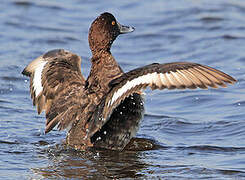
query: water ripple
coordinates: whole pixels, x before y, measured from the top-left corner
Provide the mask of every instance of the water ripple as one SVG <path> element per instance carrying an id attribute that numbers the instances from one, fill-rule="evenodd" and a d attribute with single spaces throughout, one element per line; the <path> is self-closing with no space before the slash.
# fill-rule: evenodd
<path id="1" fill-rule="evenodd" d="M 1 4 L 0 29 L 0 126 L 0 158 L 2 162 L 0 179 L 24 179 L 28 178 L 39 179 L 47 178 L 102 179 L 136 178 L 143 179 L 243 179 L 245 175 L 244 163 L 245 155 L 245 126 L 244 119 L 245 90 L 244 22 L 244 12 L 245 6 L 243 0 L 231 1 L 192 1 L 184 0 L 160 1 L 162 0 L 140 2 L 127 0 L 122 2 L 90 1 L 92 0 L 80 1 L 74 0 L 66 1 L 52 0 L 33 1 L 27 0 L 3 0 Z M 223 89 L 205 91 L 201 90 L 171 91 L 149 91 L 146 100 L 146 113 L 136 138 L 152 143 L 156 148 L 150 148 L 143 151 L 125 151 L 119 152 L 94 149 L 84 152 L 79 152 L 64 146 L 66 132 L 55 130 L 47 134 L 44 133 L 45 123 L 45 114 L 38 115 L 29 95 L 29 79 L 20 75 L 23 68 L 33 59 L 53 48 L 64 48 L 82 55 L 82 69 L 88 76 L 91 64 L 90 60 L 91 54 L 87 40 L 89 26 L 94 18 L 105 10 L 113 13 L 122 24 L 135 26 L 135 33 L 120 36 L 113 45 L 112 52 L 120 65 L 126 71 L 155 62 L 190 61 L 212 66 L 232 75 L 239 81 L 236 85 Z"/>
<path id="2" fill-rule="evenodd" d="M 221 17 L 216 17 L 212 16 L 214 17 L 210 16 L 206 16 L 208 17 L 201 17 L 203 18 L 199 19 L 205 23 L 216 23 L 222 21 L 226 20 L 225 19 Z"/>
<path id="3" fill-rule="evenodd" d="M 215 153 L 231 152 L 238 153 L 245 153 L 245 147 L 221 147 L 215 146 L 203 145 L 199 145 L 201 146 L 197 146 L 181 147 L 176 147 L 177 149 L 182 150 L 192 150 L 204 152 Z"/>

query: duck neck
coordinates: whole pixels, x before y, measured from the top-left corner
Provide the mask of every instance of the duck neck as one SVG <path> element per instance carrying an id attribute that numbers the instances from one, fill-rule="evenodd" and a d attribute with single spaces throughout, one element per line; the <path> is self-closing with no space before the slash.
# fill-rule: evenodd
<path id="1" fill-rule="evenodd" d="M 101 51 L 93 55 L 93 57 L 91 59 L 92 65 L 91 70 L 89 76 L 87 80 L 87 88 L 89 88 L 93 92 L 97 93 L 101 92 L 104 96 L 104 93 L 108 92 L 109 88 L 109 86 L 108 85 L 111 80 L 120 76 L 124 73 L 112 55 L 110 51 Z"/>
<path id="2" fill-rule="evenodd" d="M 102 50 L 99 50 L 95 51 L 97 50 L 92 50 L 92 56 L 91 61 L 93 66 L 94 61 L 95 62 L 97 63 L 104 60 L 106 60 L 106 58 L 112 56 L 111 51 L 110 53 L 110 49 L 106 50 L 107 49 L 100 49 Z"/>

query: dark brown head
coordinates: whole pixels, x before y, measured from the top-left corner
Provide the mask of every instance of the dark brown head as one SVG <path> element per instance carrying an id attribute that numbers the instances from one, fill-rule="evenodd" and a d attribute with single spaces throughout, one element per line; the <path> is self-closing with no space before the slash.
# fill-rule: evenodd
<path id="1" fill-rule="evenodd" d="M 104 50 L 105 51 L 110 51 L 111 46 L 113 42 L 119 34 L 127 33 L 135 31 L 133 27 L 132 27 L 120 25 L 112 14 L 105 12 L 95 19 L 93 23 L 91 25 L 88 38 L 90 47 L 93 54 L 94 55 L 99 52 Z"/>

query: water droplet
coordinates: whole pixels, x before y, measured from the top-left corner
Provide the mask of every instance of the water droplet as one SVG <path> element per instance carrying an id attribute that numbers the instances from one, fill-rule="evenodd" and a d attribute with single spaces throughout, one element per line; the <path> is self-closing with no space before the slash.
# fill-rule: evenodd
<path id="1" fill-rule="evenodd" d="M 101 137 L 97 137 L 96 141 L 101 140 Z"/>
<path id="2" fill-rule="evenodd" d="M 26 83 L 29 81 L 25 80 L 23 81 Z"/>
<path id="3" fill-rule="evenodd" d="M 242 103 L 238 103 L 238 106 L 242 105 L 240 104 Z"/>
<path id="4" fill-rule="evenodd" d="M 103 132 L 106 136 L 107 132 L 106 131 Z"/>
<path id="5" fill-rule="evenodd" d="M 13 89 L 11 88 L 8 90 L 13 91 Z"/>
<path id="6" fill-rule="evenodd" d="M 88 137 L 87 133 L 86 136 L 84 136 L 83 140 L 86 140 Z"/>
<path id="7" fill-rule="evenodd" d="M 122 112 L 119 113 L 122 115 Z"/>

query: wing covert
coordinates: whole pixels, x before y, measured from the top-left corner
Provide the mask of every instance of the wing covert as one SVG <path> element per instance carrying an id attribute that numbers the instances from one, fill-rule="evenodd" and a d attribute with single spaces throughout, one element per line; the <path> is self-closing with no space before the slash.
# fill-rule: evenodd
<path id="1" fill-rule="evenodd" d="M 110 82 L 111 89 L 107 95 L 103 99 L 100 104 L 91 118 L 89 122 L 89 126 L 88 135 L 90 137 L 99 129 L 106 123 L 114 109 L 127 97 L 132 93 L 136 93 L 145 88 L 149 86 L 152 90 L 157 89 L 195 89 L 197 88 L 206 89 L 209 87 L 215 88 L 222 87 L 226 87 L 226 84 L 232 84 L 237 81 L 232 77 L 219 70 L 203 65 L 195 63 L 183 62 L 174 62 L 176 63 L 158 64 L 156 63 L 132 70 L 115 79 Z"/>
<path id="2" fill-rule="evenodd" d="M 62 122 L 67 122 L 59 128 L 63 129 L 67 127 L 69 123 L 66 121 L 72 121 L 68 115 L 70 113 L 69 109 L 73 109 L 75 104 L 79 106 L 79 102 L 73 103 L 69 102 L 71 98 L 79 99 L 83 91 L 83 87 L 85 83 L 85 80 L 81 73 L 81 58 L 77 55 L 63 49 L 57 49 L 50 51 L 34 60 L 23 70 L 22 74 L 30 77 L 30 89 L 31 97 L 33 101 L 33 105 L 37 107 L 38 115 L 43 111 L 46 111 L 46 132 L 50 131 L 57 123 L 62 124 Z M 60 105 L 62 101 L 64 105 L 68 105 L 71 107 L 63 108 L 65 107 Z"/>

